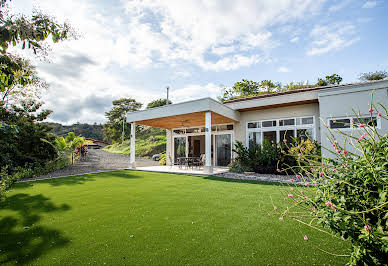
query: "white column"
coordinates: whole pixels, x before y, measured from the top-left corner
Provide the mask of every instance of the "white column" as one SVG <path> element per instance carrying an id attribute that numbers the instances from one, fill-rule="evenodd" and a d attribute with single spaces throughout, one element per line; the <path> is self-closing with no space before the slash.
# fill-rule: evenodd
<path id="1" fill-rule="evenodd" d="M 171 166 L 172 162 L 170 159 L 172 158 L 172 130 L 168 129 L 167 128 L 166 133 L 166 165 L 167 165 Z"/>
<path id="2" fill-rule="evenodd" d="M 209 174 L 213 173 L 213 168 L 211 162 L 211 117 L 211 112 L 206 112 L 205 115 L 205 160 L 204 172 Z"/>
<path id="3" fill-rule="evenodd" d="M 131 128 L 130 145 L 130 168 L 132 169 L 136 169 L 135 156 L 135 139 L 136 135 L 135 132 L 136 126 L 135 122 L 132 122 L 131 124 Z"/>

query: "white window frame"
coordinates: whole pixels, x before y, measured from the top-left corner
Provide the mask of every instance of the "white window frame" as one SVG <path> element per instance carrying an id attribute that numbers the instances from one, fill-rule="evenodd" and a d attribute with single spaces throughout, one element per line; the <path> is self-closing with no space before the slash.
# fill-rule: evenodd
<path id="1" fill-rule="evenodd" d="M 249 133 L 254 132 L 260 132 L 260 142 L 261 144 L 264 138 L 263 133 L 263 132 L 274 131 L 276 131 L 276 141 L 277 143 L 281 141 L 280 138 L 280 131 L 287 130 L 293 130 L 294 134 L 293 134 L 295 138 L 296 136 L 298 128 L 299 129 L 312 129 L 312 139 L 316 141 L 316 118 L 313 114 L 308 116 L 292 117 L 279 118 L 275 119 L 253 120 L 247 121 L 245 126 L 246 132 L 246 144 L 245 142 L 246 147 L 249 147 Z M 297 125 L 297 119 L 309 118 L 313 117 L 313 123 L 311 124 L 303 124 Z M 288 119 L 295 119 L 295 124 L 293 125 L 280 126 L 279 123 L 280 120 L 286 120 Z M 263 127 L 261 123 L 267 121 L 273 121 L 276 120 L 276 126 L 270 127 Z M 248 123 L 260 123 L 260 127 L 256 128 L 248 128 Z"/>
<path id="2" fill-rule="evenodd" d="M 352 131 L 357 128 L 359 128 L 354 126 L 354 119 L 361 118 L 363 119 L 368 118 L 370 119 L 370 115 L 362 115 L 359 117 L 348 116 L 340 117 L 336 117 L 328 118 L 327 121 L 328 128 L 333 130 L 348 131 Z M 331 128 L 330 125 L 330 121 L 335 120 L 339 120 L 341 119 L 349 119 L 350 121 L 350 127 L 346 128 Z M 378 124 L 374 127 L 377 129 L 381 129 L 381 118 L 376 115 L 377 116 L 371 116 L 375 118 L 376 118 L 376 123 Z M 370 126 L 366 125 L 367 128 L 373 128 Z"/>

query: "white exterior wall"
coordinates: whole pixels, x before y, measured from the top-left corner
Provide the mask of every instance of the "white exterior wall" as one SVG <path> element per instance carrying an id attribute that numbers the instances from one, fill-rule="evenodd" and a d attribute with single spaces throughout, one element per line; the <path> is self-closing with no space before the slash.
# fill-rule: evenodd
<path id="1" fill-rule="evenodd" d="M 235 124 L 234 131 L 235 141 L 241 141 L 245 146 L 246 142 L 246 133 L 247 123 L 253 121 L 265 120 L 287 118 L 299 117 L 310 116 L 314 116 L 315 122 L 315 126 L 314 130 L 316 135 L 316 140 L 320 141 L 319 115 L 319 107 L 318 103 L 313 103 L 309 104 L 305 104 L 285 107 L 280 107 L 268 109 L 259 110 L 243 112 L 240 113 L 240 122 Z"/>
<path id="2" fill-rule="evenodd" d="M 172 130 L 166 130 L 166 164 L 171 166 L 172 162 L 171 160 L 173 156 L 173 151 L 172 134 Z"/>
<path id="3" fill-rule="evenodd" d="M 384 114 L 383 109 L 376 104 L 380 103 L 386 107 L 388 107 L 388 82 L 383 86 L 377 87 L 372 84 L 350 88 L 325 91 L 319 94 L 320 112 L 320 116 L 323 122 L 327 125 L 330 118 L 337 118 L 354 117 L 359 111 L 362 116 L 370 116 L 369 111 L 368 113 L 372 92 L 373 94 L 373 101 L 376 106 L 374 116 L 377 116 L 377 110 Z M 321 131 L 321 144 L 331 150 L 331 143 L 328 138 L 329 132 L 325 126 L 322 126 Z M 384 119 L 380 119 L 380 129 L 378 129 L 379 134 L 385 135 L 384 134 L 388 133 L 388 121 Z M 334 135 L 341 146 L 345 145 L 345 149 L 349 149 L 349 145 L 344 141 L 344 137 L 339 133 L 334 132 Z M 357 132 L 357 129 L 345 129 L 344 132 L 359 137 L 360 133 Z M 327 156 L 330 154 L 323 149 L 323 155 Z"/>

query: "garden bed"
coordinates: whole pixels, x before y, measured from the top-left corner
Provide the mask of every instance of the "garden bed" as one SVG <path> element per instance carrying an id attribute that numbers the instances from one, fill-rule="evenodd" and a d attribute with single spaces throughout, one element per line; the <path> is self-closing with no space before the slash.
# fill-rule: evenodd
<path id="1" fill-rule="evenodd" d="M 224 172 L 225 173 L 214 174 L 217 176 L 225 178 L 244 180 L 254 180 L 258 181 L 275 182 L 304 185 L 309 184 L 304 180 L 298 180 L 293 176 L 282 175 L 268 174 L 261 174 L 249 172 L 244 173 L 240 173 Z"/>

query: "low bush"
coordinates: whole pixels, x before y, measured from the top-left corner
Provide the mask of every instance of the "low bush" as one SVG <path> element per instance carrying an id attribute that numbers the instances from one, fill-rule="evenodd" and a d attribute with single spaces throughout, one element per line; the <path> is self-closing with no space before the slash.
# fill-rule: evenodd
<path id="1" fill-rule="evenodd" d="M 159 165 L 166 165 L 167 162 L 167 158 L 166 154 L 162 154 L 159 159 Z"/>
<path id="2" fill-rule="evenodd" d="M 312 195 L 306 195 L 301 186 L 293 186 L 285 192 L 284 199 L 291 203 L 283 210 L 278 211 L 282 219 L 287 216 L 311 227 L 316 221 L 329 230 L 328 232 L 343 239 L 351 241 L 352 247 L 349 257 L 349 265 L 386 265 L 388 254 L 388 205 L 387 201 L 388 177 L 388 134 L 380 135 L 373 122 L 366 122 L 353 130 L 352 135 L 342 131 L 330 131 L 329 138 L 333 148 L 326 151 L 332 156 L 322 157 L 318 154 L 312 154 L 308 152 L 310 143 L 305 143 L 290 149 L 290 155 L 296 158 L 298 165 L 288 167 L 288 171 L 294 171 L 294 179 L 300 179 L 307 185 L 312 184 Z M 387 112 L 383 106 L 386 115 L 374 111 L 375 107 L 370 108 L 371 120 L 374 112 L 383 120 L 388 120 Z M 335 138 L 335 133 L 345 140 L 342 145 Z M 304 240 L 309 240 L 307 235 Z"/>

